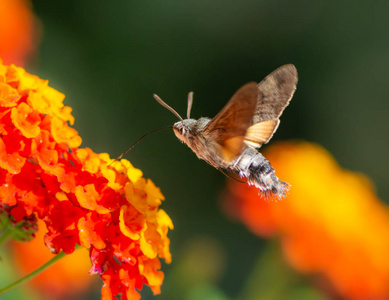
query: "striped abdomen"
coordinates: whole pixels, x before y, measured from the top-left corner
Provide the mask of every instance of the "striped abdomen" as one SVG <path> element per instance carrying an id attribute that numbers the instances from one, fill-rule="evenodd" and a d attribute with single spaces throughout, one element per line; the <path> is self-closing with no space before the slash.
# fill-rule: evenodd
<path id="1" fill-rule="evenodd" d="M 229 170 L 239 174 L 242 177 L 247 177 L 249 185 L 255 185 L 267 199 L 271 194 L 275 196 L 279 199 L 284 198 L 289 188 L 289 184 L 278 179 L 273 168 L 268 160 L 260 153 L 256 150 L 250 147 L 247 147 L 238 158 L 233 161 L 228 167 Z"/>

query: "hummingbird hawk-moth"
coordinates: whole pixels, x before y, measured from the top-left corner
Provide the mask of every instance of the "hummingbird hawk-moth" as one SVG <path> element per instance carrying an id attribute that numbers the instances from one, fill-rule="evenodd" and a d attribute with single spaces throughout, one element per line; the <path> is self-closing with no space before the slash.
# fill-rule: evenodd
<path id="1" fill-rule="evenodd" d="M 189 93 L 188 97 L 187 120 L 183 118 L 154 93 L 154 98 L 162 105 L 175 114 L 181 120 L 173 125 L 174 132 L 179 140 L 189 146 L 198 157 L 217 169 L 237 174 L 241 177 L 245 177 L 250 185 L 255 185 L 266 198 L 272 195 L 279 199 L 285 197 L 290 185 L 278 179 L 273 168 L 269 162 L 257 149 L 270 140 L 277 128 L 280 122 L 279 118 L 285 108 L 289 103 L 295 91 L 298 78 L 295 66 L 291 64 L 287 64 L 276 69 L 258 84 L 254 82 L 250 82 L 242 86 L 232 97 L 220 112 L 212 119 L 203 117 L 197 120 L 189 118 L 193 100 L 193 92 Z"/>

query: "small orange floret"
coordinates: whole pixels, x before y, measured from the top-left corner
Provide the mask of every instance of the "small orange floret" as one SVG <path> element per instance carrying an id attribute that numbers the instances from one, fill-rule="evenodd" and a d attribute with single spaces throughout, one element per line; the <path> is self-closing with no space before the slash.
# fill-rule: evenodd
<path id="1" fill-rule="evenodd" d="M 16 128 L 18 128 L 21 132 L 26 138 L 34 138 L 40 133 L 40 129 L 39 125 L 41 121 L 40 114 L 25 103 L 21 103 L 16 107 L 12 108 L 11 113 L 11 118 Z"/>
<path id="2" fill-rule="evenodd" d="M 2 82 L 0 82 L 0 107 L 12 107 L 17 105 L 17 103 L 21 97 L 17 91 L 7 84 Z"/>
<path id="3" fill-rule="evenodd" d="M 21 155 L 20 153 L 16 151 L 12 151 L 8 152 L 7 146 L 4 142 L 4 139 L 0 139 L 0 167 L 4 169 L 5 169 L 12 174 L 16 174 L 20 172 L 26 161 L 26 158 L 22 156 Z M 13 143 L 17 143 L 17 141 L 13 141 Z M 19 144 L 20 146 L 20 141 Z"/>
<path id="4" fill-rule="evenodd" d="M 80 218 L 79 222 L 78 223 L 78 228 L 80 231 L 79 235 L 81 244 L 82 245 L 87 249 L 91 248 L 92 243 L 96 249 L 104 249 L 106 246 L 106 244 L 102 238 L 97 232 L 99 231 L 95 229 L 96 224 L 97 226 L 98 220 L 93 220 L 92 213 L 88 213 L 85 217 Z"/>
<path id="5" fill-rule="evenodd" d="M 121 232 L 130 239 L 135 240 L 139 240 L 140 236 L 140 233 L 144 231 L 147 227 L 145 221 L 142 214 L 133 207 L 125 205 L 121 207 L 120 212 L 120 218 L 119 216 L 120 224 L 119 222 Z"/>
<path id="6" fill-rule="evenodd" d="M 66 122 L 58 118 L 53 118 L 51 121 L 51 132 L 55 141 L 58 143 L 62 143 L 66 142 L 68 143 L 70 147 L 79 147 L 82 141 L 76 130 L 68 126 Z"/>

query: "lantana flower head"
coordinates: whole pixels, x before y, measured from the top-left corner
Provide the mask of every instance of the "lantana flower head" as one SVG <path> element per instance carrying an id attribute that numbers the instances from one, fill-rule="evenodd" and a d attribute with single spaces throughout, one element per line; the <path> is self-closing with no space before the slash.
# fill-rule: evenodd
<path id="1" fill-rule="evenodd" d="M 318 145 L 306 142 L 285 142 L 271 145 L 266 151 L 266 156 L 277 171 L 278 175 L 292 185 L 289 194 L 282 202 L 268 202 L 258 197 L 256 190 L 241 184 L 230 183 L 227 211 L 247 225 L 249 229 L 260 236 L 269 237 L 277 236 L 281 242 L 285 254 L 291 264 L 298 270 L 307 274 L 318 274 L 328 279 L 341 297 L 347 299 L 389 299 L 389 215 L 389 209 L 377 198 L 371 181 L 364 175 L 342 169 L 325 149 Z"/>
<path id="2" fill-rule="evenodd" d="M 149 285 L 154 293 L 159 293 L 163 278 L 160 257 L 169 263 L 171 258 L 167 233 L 173 226 L 169 216 L 159 207 L 164 197 L 151 180 L 143 178 L 141 170 L 134 168 L 128 160 L 115 161 L 109 158 L 108 154 L 97 154 L 88 148 L 79 148 L 81 139 L 76 130 L 69 126 L 74 122 L 70 107 L 63 105 L 65 95 L 48 86 L 48 82 L 26 72 L 22 68 L 0 64 L 0 204 L 3 209 L 15 223 L 35 216 L 44 221 L 47 231 L 43 241 L 52 253 L 64 252 L 68 254 L 73 252 L 77 244 L 89 249 L 92 266 L 89 274 L 99 274 L 103 280 L 102 299 L 111 299 L 117 295 L 121 295 L 121 299 L 140 299 L 139 291 L 145 283 Z"/>

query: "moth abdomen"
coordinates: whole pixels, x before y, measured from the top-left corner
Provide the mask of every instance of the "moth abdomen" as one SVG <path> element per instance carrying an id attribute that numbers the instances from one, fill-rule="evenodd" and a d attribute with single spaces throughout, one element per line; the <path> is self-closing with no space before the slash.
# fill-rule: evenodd
<path id="1" fill-rule="evenodd" d="M 268 160 L 260 153 L 253 148 L 247 147 L 239 157 L 229 169 L 238 173 L 242 177 L 246 177 L 249 185 L 255 185 L 259 189 L 261 194 L 263 194 L 265 198 L 269 198 L 271 194 L 272 195 L 279 199 L 285 197 L 287 192 L 289 188 L 289 184 L 278 179 L 273 168 Z"/>

